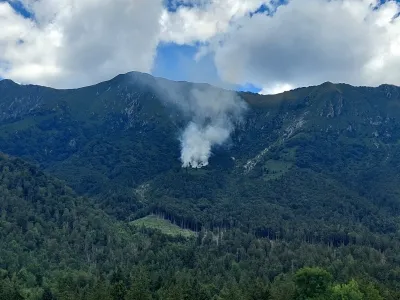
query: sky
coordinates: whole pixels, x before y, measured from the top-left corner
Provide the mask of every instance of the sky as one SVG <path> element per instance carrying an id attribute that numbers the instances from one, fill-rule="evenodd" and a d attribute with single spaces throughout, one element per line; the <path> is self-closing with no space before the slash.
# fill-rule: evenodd
<path id="1" fill-rule="evenodd" d="M 60 88 L 76 88 L 108 80 L 119 74 L 134 71 L 144 72 L 174 80 L 205 82 L 230 89 L 247 90 L 264 94 L 273 94 L 303 86 L 317 85 L 327 81 L 348 83 L 354 85 L 377 86 L 384 83 L 400 85 L 400 1 L 366 0 L 59 0 L 0 0 L 0 78 L 8 78 L 23 84 L 37 84 Z"/>

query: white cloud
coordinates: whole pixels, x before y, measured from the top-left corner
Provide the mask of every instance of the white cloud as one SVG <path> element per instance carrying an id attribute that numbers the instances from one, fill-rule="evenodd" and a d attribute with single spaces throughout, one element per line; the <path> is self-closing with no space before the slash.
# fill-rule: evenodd
<path id="1" fill-rule="evenodd" d="M 264 95 L 272 95 L 282 93 L 293 89 L 293 86 L 289 84 L 285 83 L 279 83 L 272 86 L 263 87 L 259 93 L 259 94 Z"/>
<path id="2" fill-rule="evenodd" d="M 272 87 L 286 84 L 295 87 L 319 84 L 325 81 L 344 82 L 356 85 L 378 85 L 384 83 L 400 84 L 400 23 L 400 18 L 392 19 L 399 11 L 400 4 L 390 1 L 374 10 L 377 1 L 355 0 L 292 0 L 287 5 L 279 7 L 273 16 L 256 15 L 252 18 L 241 18 L 240 27 L 230 26 L 228 33 L 218 38 L 218 43 L 214 43 L 215 62 L 221 77 L 227 81 L 237 83 L 251 82 L 256 85 L 268 88 L 262 92 L 270 92 Z"/>
<path id="3" fill-rule="evenodd" d="M 247 82 L 262 88 L 261 93 L 276 93 L 294 87 L 319 84 L 325 81 L 344 82 L 356 85 L 377 85 L 383 83 L 400 84 L 400 18 L 392 19 L 399 11 L 400 3 L 389 1 L 374 10 L 379 0 L 289 0 L 286 5 L 277 6 L 273 0 L 175 0 L 175 12 L 167 11 L 161 0 L 21 0 L 34 16 L 34 20 L 24 18 L 13 10 L 7 2 L 0 2 L 0 77 L 7 77 L 20 82 L 38 83 L 58 87 L 75 87 L 94 83 L 111 78 L 117 74 L 133 70 L 151 72 L 159 42 L 171 42 L 183 45 L 200 45 L 198 53 L 194 58 L 200 65 L 202 57 L 212 57 L 220 77 L 226 84 L 243 84 Z M 267 5 L 273 14 L 257 14 L 250 18 L 250 14 L 262 5 Z"/>
<path id="4" fill-rule="evenodd" d="M 58 87 L 75 87 L 99 82 L 110 78 L 120 73 L 136 70 L 150 73 L 159 40 L 160 28 L 159 20 L 163 10 L 162 0 L 101 0 L 23 0 L 23 4 L 34 16 L 34 20 L 27 19 L 16 13 L 7 2 L 0 2 L 0 71 L 0 77 L 12 78 L 17 81 L 42 84 Z"/>
<path id="5" fill-rule="evenodd" d="M 168 41 L 173 41 L 179 44 L 192 44 L 200 41 L 201 46 L 195 59 L 210 53 L 215 55 L 215 63 L 222 80 L 234 84 L 242 84 L 249 82 L 262 88 L 262 93 L 274 93 L 284 91 L 288 88 L 318 84 L 325 81 L 344 82 L 356 85 L 377 85 L 383 83 L 400 84 L 400 18 L 393 19 L 399 12 L 400 2 L 388 1 L 378 7 L 379 0 L 289 0 L 286 5 L 274 6 L 277 1 L 244 0 L 199 0 L 196 5 L 178 8 L 175 13 L 165 13 L 162 20 L 163 24 L 162 39 Z M 257 14 L 250 18 L 249 12 L 256 10 L 262 4 L 267 5 L 274 14 Z"/>
<path id="6" fill-rule="evenodd" d="M 226 32 L 229 28 L 237 19 L 247 15 L 257 9 L 263 4 L 267 4 L 271 1 L 259 0 L 191 0 L 187 1 L 179 1 L 182 3 L 191 3 L 191 6 L 181 6 L 177 8 L 176 12 L 169 12 L 165 11 L 162 17 L 162 40 L 168 42 L 174 42 L 180 44 L 191 44 L 197 42 L 207 42 L 216 35 Z"/>

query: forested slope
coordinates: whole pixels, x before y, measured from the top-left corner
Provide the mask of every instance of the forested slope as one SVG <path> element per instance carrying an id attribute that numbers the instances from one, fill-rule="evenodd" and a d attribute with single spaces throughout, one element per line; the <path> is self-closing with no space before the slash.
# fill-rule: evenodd
<path id="1" fill-rule="evenodd" d="M 238 94 L 248 106 L 240 121 L 236 123 L 231 137 L 223 146 L 215 147 L 208 166 L 201 169 L 181 168 L 179 136 L 191 117 L 162 99 L 163 94 L 153 88 L 160 82 L 168 90 L 178 90 L 182 95 L 194 89 L 215 89 L 206 85 L 167 81 L 144 74 L 130 73 L 94 86 L 73 90 L 57 90 L 35 86 L 21 86 L 6 80 L 0 81 L 0 151 L 29 161 L 2 157 L 1 201 L 2 283 L 17 289 L 25 298 L 28 292 L 39 297 L 45 291 L 58 297 L 119 299 L 118 291 L 131 298 L 140 291 L 156 299 L 280 299 L 300 299 L 302 271 L 295 272 L 305 266 L 325 268 L 332 277 L 317 269 L 305 270 L 307 276 L 321 275 L 326 281 L 325 297 L 333 297 L 336 284 L 349 284 L 343 288 L 356 289 L 366 300 L 368 294 L 374 294 L 373 284 L 385 299 L 398 299 L 400 260 L 397 250 L 399 246 L 400 178 L 400 88 L 384 85 L 374 88 L 325 83 L 319 86 L 303 88 L 273 96 L 264 96 L 248 93 Z M 188 238 L 155 229 L 166 220 L 192 233 Z"/>
<path id="2" fill-rule="evenodd" d="M 217 296 L 223 299 L 284 299 L 299 296 L 304 285 L 297 277 L 306 276 L 326 283 L 321 293 L 336 295 L 334 290 L 342 287 L 334 282 L 342 282 L 355 276 L 360 283 L 350 282 L 351 289 L 362 295 L 378 295 L 379 291 L 372 278 L 376 277 L 389 286 L 396 286 L 397 282 L 391 282 L 396 276 L 391 264 L 394 254 L 386 250 L 386 254 L 366 246 L 325 246 L 320 243 L 300 242 L 256 238 L 237 229 L 211 232 L 201 231 L 196 237 L 190 238 L 175 236 L 171 237 L 144 227 L 127 226 L 113 222 L 92 204 L 91 199 L 78 197 L 62 182 L 46 175 L 35 167 L 20 160 L 1 155 L 0 162 L 1 201 L 0 294 L 1 299 L 152 299 L 211 299 Z M 322 265 L 329 270 L 335 277 L 320 269 L 305 269 L 294 276 L 292 272 L 302 265 Z M 382 294 L 389 293 L 382 285 Z"/>

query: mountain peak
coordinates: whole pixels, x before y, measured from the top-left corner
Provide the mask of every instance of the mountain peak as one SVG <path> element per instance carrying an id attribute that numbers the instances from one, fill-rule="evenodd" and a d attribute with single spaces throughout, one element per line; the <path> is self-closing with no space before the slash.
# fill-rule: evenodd
<path id="1" fill-rule="evenodd" d="M 0 86 L 5 86 L 20 85 L 15 82 L 9 79 L 3 79 L 1 80 L 0 81 Z"/>
<path id="2" fill-rule="evenodd" d="M 392 84 L 382 84 L 378 86 L 380 87 L 378 88 L 397 88 L 400 87 Z"/>
<path id="3" fill-rule="evenodd" d="M 335 83 L 328 81 L 325 82 L 320 85 L 320 87 L 327 88 L 331 88 L 336 87 L 337 83 L 336 85 Z"/>
<path id="4" fill-rule="evenodd" d="M 131 72 L 123 73 L 119 74 L 110 80 L 111 81 L 123 81 L 139 79 L 147 79 L 154 78 L 151 74 L 135 71 L 129 71 Z"/>

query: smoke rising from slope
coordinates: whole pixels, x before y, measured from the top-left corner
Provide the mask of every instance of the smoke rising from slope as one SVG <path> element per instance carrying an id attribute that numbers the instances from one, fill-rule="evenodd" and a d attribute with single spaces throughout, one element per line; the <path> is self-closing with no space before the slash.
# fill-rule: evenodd
<path id="1" fill-rule="evenodd" d="M 234 129 L 236 123 L 240 121 L 244 111 L 246 110 L 246 104 L 235 92 L 218 89 L 208 85 L 202 84 L 195 87 L 188 88 L 189 83 L 182 83 L 160 82 L 163 92 L 162 97 L 179 108 L 189 119 L 190 121 L 180 136 L 181 148 L 181 155 L 182 167 L 200 168 L 208 165 L 209 159 L 212 153 L 212 148 L 223 144 L 229 139 L 230 135 Z"/>
<path id="2" fill-rule="evenodd" d="M 182 145 L 181 156 L 182 166 L 185 167 L 200 168 L 208 165 L 208 161 L 211 154 L 211 148 L 215 145 L 222 145 L 229 137 L 231 129 L 230 126 L 212 124 L 202 127 L 195 123 L 191 122 L 186 128 L 181 137 L 181 147 Z"/>

